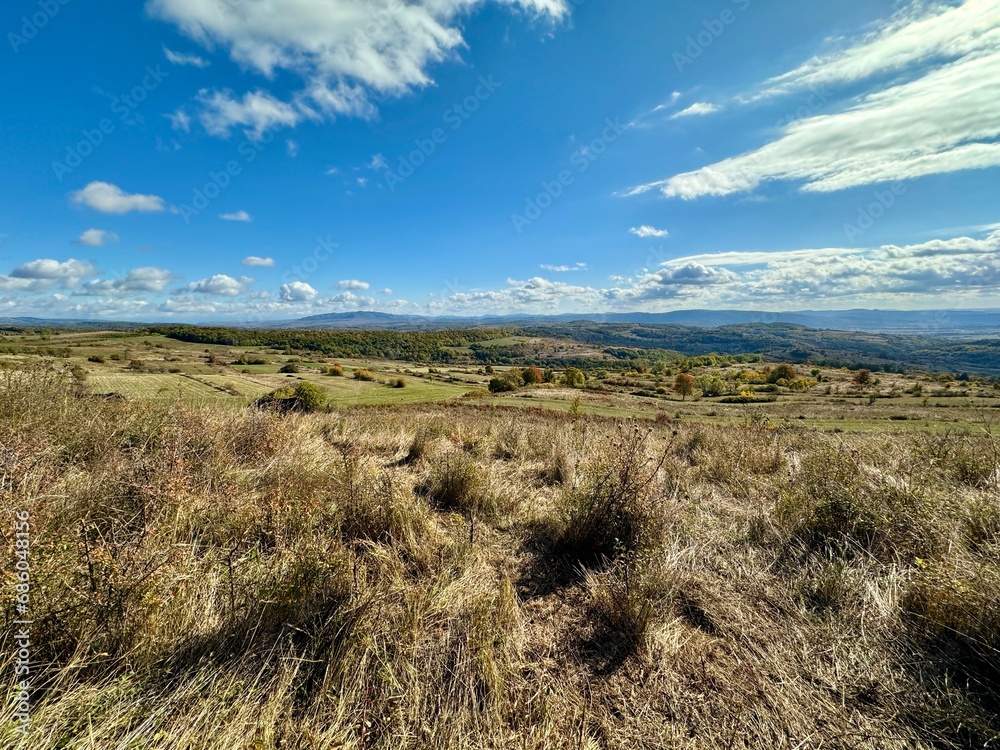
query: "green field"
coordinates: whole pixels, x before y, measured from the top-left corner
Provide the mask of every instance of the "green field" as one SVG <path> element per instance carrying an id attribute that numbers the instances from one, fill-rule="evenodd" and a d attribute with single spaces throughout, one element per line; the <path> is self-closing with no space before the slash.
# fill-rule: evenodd
<path id="1" fill-rule="evenodd" d="M 330 407 L 405 405 L 458 400 L 504 408 L 535 409 L 614 417 L 627 417 L 713 424 L 738 424 L 754 419 L 775 426 L 812 428 L 827 431 L 866 432 L 874 430 L 935 432 L 981 430 L 1000 420 L 1000 390 L 994 380 L 927 373 L 877 373 L 870 387 L 857 387 L 848 369 L 798 367 L 797 375 L 809 379 L 804 388 L 741 385 L 735 376 L 770 369 L 768 363 L 696 365 L 691 368 L 692 376 L 717 379 L 725 384 L 725 393 L 713 396 L 698 391 L 689 397 L 677 393 L 671 368 L 638 371 L 589 369 L 585 388 L 568 388 L 559 384 L 531 385 L 491 396 L 485 389 L 492 378 L 505 378 L 516 368 L 483 366 L 469 353 L 465 361 L 446 365 L 366 359 L 328 359 L 311 352 L 292 352 L 257 346 L 236 347 L 190 343 L 147 332 L 128 334 L 96 331 L 3 336 L 4 343 L 15 343 L 21 353 L 0 355 L 0 362 L 13 369 L 47 360 L 52 366 L 77 373 L 80 387 L 95 395 L 117 393 L 131 399 L 186 402 L 194 404 L 221 403 L 238 409 L 273 391 L 307 381 L 323 389 Z M 737 394 L 746 388 L 765 388 L 757 404 L 725 403 L 724 396 Z M 477 346 L 504 347 L 537 342 L 527 337 L 512 336 L 483 342 Z M 344 377 L 329 376 L 324 371 L 336 362 L 344 368 Z M 358 368 L 372 372 L 373 381 L 355 380 L 353 374 Z M 563 348 L 574 357 L 579 351 L 575 342 L 567 342 Z M 299 371 L 289 375 L 278 370 L 292 362 Z M 406 387 L 392 387 L 402 377 Z"/>

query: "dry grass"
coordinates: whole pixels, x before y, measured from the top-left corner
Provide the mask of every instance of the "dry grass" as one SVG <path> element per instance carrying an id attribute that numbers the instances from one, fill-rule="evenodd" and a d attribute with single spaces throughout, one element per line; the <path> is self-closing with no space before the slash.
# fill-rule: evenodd
<path id="1" fill-rule="evenodd" d="M 10 700 L 2 707 L 0 746 L 15 748 L 988 748 L 1000 743 L 1000 479 L 993 436 L 828 435 L 766 428 L 659 425 L 449 406 L 364 409 L 309 415 L 133 403 L 81 397 L 58 374 L 3 372 L 0 399 L 0 501 L 7 516 L 26 508 L 32 516 L 33 726 L 27 739 L 15 734 Z M 3 649 L 11 653 L 14 610 L 6 599 Z M 11 661 L 0 666 L 3 684 L 14 685 Z"/>

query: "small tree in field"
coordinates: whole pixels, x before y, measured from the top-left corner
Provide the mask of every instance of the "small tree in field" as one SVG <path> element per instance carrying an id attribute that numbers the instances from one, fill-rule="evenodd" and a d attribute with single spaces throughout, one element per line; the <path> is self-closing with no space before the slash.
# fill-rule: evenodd
<path id="1" fill-rule="evenodd" d="M 870 370 L 866 369 L 860 369 L 853 375 L 852 382 L 856 385 L 863 388 L 872 385 L 872 374 Z"/>
<path id="2" fill-rule="evenodd" d="M 767 381 L 771 384 L 775 384 L 782 380 L 791 382 L 798 377 L 797 371 L 792 365 L 786 364 L 778 364 L 768 375 Z"/>
<path id="3" fill-rule="evenodd" d="M 526 386 L 542 383 L 544 379 L 544 374 L 538 367 L 530 366 L 521 371 L 521 376 Z"/>
<path id="4" fill-rule="evenodd" d="M 568 386 L 575 388 L 581 388 L 585 386 L 586 382 L 586 377 L 584 373 L 577 368 L 570 367 L 565 372 L 563 379 L 563 383 Z"/>
<path id="5" fill-rule="evenodd" d="M 682 395 L 682 400 L 686 400 L 687 397 L 693 395 L 696 385 L 694 377 L 688 373 L 679 373 L 676 378 L 674 385 L 675 391 Z"/>
<path id="6" fill-rule="evenodd" d="M 294 374 L 299 372 L 298 366 L 296 364 L 289 362 L 282 366 L 279 372 L 283 374 Z"/>

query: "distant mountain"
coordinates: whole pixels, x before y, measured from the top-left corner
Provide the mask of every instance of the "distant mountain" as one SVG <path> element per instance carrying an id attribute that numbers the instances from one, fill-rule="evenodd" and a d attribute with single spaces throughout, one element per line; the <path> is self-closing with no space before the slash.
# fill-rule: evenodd
<path id="1" fill-rule="evenodd" d="M 375 312 L 356 312 L 319 315 L 271 324 L 266 327 L 321 329 L 363 329 L 418 330 L 449 328 L 524 326 L 576 322 L 650 324 L 669 324 L 708 328 L 751 323 L 790 323 L 818 329 L 883 333 L 904 333 L 945 338 L 973 338 L 1000 335 L 1000 309 L 968 310 L 895 311 L 856 309 L 858 310 L 773 312 L 728 310 L 689 310 L 664 313 L 633 313 L 487 316 L 480 317 L 395 315 Z"/>

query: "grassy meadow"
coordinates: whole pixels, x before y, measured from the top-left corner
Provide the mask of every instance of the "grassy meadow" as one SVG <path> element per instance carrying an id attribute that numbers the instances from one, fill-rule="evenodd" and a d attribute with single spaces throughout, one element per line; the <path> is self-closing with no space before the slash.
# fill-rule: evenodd
<path id="1" fill-rule="evenodd" d="M 516 748 L 615 749 L 990 748 L 1000 744 L 1000 446 L 992 384 L 924 374 L 884 374 L 861 389 L 850 372 L 824 369 L 814 383 L 775 386 L 744 375 L 744 404 L 680 390 L 675 372 L 590 373 L 583 388 L 548 382 L 490 395 L 489 381 L 508 376 L 509 368 L 363 360 L 309 361 L 302 355 L 186 344 L 158 337 L 122 338 L 87 333 L 64 352 L 6 353 L 0 376 L 0 502 L 8 519 L 25 510 L 31 517 L 32 725 L 27 737 L 16 733 L 12 699 L 0 714 L 0 746 L 20 749 L 167 748 Z M 253 407 L 267 393 L 305 383 L 320 389 L 323 407 L 311 412 Z M 5 597 L 3 648 L 12 654 L 17 608 Z M 733 367 L 705 366 L 691 376 L 725 379 Z M 10 692 L 18 679 L 5 659 L 0 674 Z M 762 373 L 765 362 L 736 368 Z M 12 524 L 3 537 L 13 550 Z"/>

